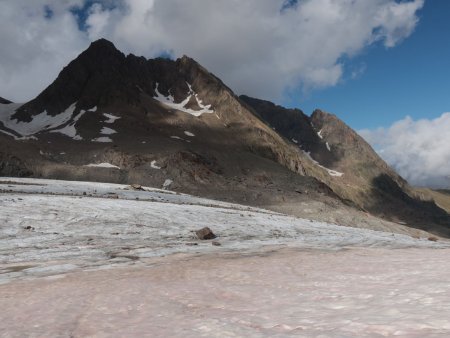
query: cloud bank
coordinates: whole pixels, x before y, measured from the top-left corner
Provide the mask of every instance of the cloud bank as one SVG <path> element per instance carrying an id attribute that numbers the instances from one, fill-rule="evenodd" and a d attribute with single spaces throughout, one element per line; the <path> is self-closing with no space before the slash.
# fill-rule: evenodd
<path id="1" fill-rule="evenodd" d="M 382 158 L 393 167 L 405 178 L 411 183 L 415 185 L 439 188 L 450 188 L 450 113 L 445 113 L 433 120 L 423 119 L 415 121 L 410 117 L 408 117 L 395 123 L 388 128 L 381 128 L 374 130 L 363 130 L 359 132 L 377 151 Z"/>
<path id="2" fill-rule="evenodd" d="M 412 33 L 418 22 L 417 12 L 423 7 L 424 0 L 397 1 L 393 0 L 161 0 L 105 0 L 101 1 L 85 0 L 0 0 L 0 95 L 16 101 L 28 100 L 36 95 L 55 78 L 58 72 L 93 40 L 104 37 L 114 42 L 121 50 L 152 58 L 164 52 L 176 57 L 186 54 L 194 58 L 224 80 L 234 91 L 278 101 L 286 91 L 323 88 L 337 84 L 346 70 L 344 60 L 350 58 L 371 44 L 379 42 L 389 48 L 393 47 Z"/>

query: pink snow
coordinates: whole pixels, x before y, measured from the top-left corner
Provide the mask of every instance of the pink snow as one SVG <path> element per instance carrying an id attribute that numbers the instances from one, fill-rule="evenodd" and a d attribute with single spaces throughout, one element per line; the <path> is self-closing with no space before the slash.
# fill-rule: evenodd
<path id="1" fill-rule="evenodd" d="M 32 280 L 16 281 L 0 286 L 0 308 L 8 310 L 0 312 L 0 332 L 6 336 L 61 337 L 257 337 L 448 337 L 450 333 L 450 270 L 450 249 L 374 249 L 363 248 L 337 251 L 302 250 L 288 249 L 277 251 L 264 250 L 257 254 L 221 253 L 198 256 L 183 254 L 140 260 L 132 267 L 93 271 L 81 271 Z"/>

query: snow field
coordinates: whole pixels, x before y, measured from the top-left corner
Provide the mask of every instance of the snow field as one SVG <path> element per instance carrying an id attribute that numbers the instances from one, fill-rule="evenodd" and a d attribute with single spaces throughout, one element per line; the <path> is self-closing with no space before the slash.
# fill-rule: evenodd
<path id="1" fill-rule="evenodd" d="M 46 272 L 52 266 L 57 266 L 51 274 L 58 273 L 58 266 L 73 266 L 74 270 L 90 267 L 110 266 L 119 263 L 130 264 L 142 258 L 159 256 L 182 252 L 201 253 L 224 251 L 251 252 L 267 246 L 285 246 L 306 249 L 338 250 L 349 247 L 377 247 L 398 248 L 413 247 L 436 248 L 450 247 L 445 241 L 434 242 L 414 239 L 408 236 L 340 226 L 301 219 L 264 210 L 204 199 L 157 189 L 146 188 L 142 191 L 134 191 L 129 186 L 111 184 L 6 178 L 0 181 L 0 189 L 13 192 L 0 195 L 0 208 L 2 223 L 0 230 L 0 265 L 4 271 L 0 276 L 0 282 L 6 282 L 12 279 L 40 275 L 39 269 L 44 268 Z M 222 247 L 213 247 L 209 241 L 196 241 L 193 231 L 209 226 L 219 237 Z M 33 265 L 34 270 L 9 271 L 9 266 Z M 170 186 L 168 178 L 164 184 L 165 190 Z"/>

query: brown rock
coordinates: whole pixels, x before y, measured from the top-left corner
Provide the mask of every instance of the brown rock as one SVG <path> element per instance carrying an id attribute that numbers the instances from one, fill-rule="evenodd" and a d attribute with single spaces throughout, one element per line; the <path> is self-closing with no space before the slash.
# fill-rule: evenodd
<path id="1" fill-rule="evenodd" d="M 196 236 L 201 240 L 208 240 L 213 239 L 217 237 L 212 231 L 209 227 L 205 227 L 201 229 L 196 231 L 195 232 Z"/>
<path id="2" fill-rule="evenodd" d="M 212 241 L 212 245 L 215 246 L 221 246 L 221 243 L 217 241 Z"/>

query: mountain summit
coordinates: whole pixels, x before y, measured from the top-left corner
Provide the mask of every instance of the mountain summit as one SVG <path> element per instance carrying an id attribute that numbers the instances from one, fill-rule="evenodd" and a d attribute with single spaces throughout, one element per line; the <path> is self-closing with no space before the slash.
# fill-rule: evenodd
<path id="1" fill-rule="evenodd" d="M 14 104 L 4 100 L 0 102 L 0 173 L 10 175 L 29 175 L 41 177 L 145 184 L 225 200 L 264 207 L 301 216 L 348 225 L 407 232 L 403 224 L 445 235 L 450 235 L 448 214 L 431 202 L 422 201 L 408 184 L 380 159 L 367 143 L 334 115 L 316 110 L 310 118 L 298 109 L 286 109 L 269 102 L 244 96 L 238 97 L 218 78 L 186 55 L 174 61 L 161 58 L 151 59 L 123 54 L 109 41 L 102 39 L 95 42 L 62 70 L 55 81 L 33 100 L 24 104 Z M 367 213 L 381 217 L 390 223 L 378 221 Z"/>

